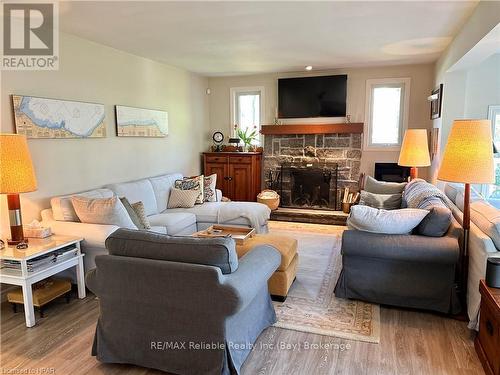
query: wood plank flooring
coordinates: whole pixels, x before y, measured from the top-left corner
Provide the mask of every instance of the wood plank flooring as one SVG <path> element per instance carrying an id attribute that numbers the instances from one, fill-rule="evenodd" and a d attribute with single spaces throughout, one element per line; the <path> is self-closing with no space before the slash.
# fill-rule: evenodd
<path id="1" fill-rule="evenodd" d="M 437 314 L 381 306 L 381 344 L 366 343 L 270 327 L 262 334 L 241 370 L 244 375 L 299 374 L 394 375 L 461 375 L 484 374 L 473 346 L 473 334 L 466 328 L 466 323 Z M 145 374 L 165 374 L 158 371 L 133 366 L 101 364 L 90 354 L 95 325 L 98 315 L 98 302 L 90 292 L 84 300 L 73 299 L 68 305 L 61 298 L 46 308 L 45 317 L 41 319 L 37 316 L 37 326 L 28 329 L 24 326 L 24 312 L 13 313 L 9 304 L 3 303 L 0 310 L 1 330 L 0 364 L 3 374 L 22 374 L 29 369 L 46 369 L 46 374 L 64 375 L 97 374 L 109 375 L 118 374 L 140 375 Z M 271 228 L 298 230 L 326 233 L 340 233 L 344 228 L 324 225 L 274 223 L 269 224 Z M 284 344 L 296 345 L 296 349 L 285 349 Z M 45 374 L 40 370 L 31 370 L 33 374 Z"/>

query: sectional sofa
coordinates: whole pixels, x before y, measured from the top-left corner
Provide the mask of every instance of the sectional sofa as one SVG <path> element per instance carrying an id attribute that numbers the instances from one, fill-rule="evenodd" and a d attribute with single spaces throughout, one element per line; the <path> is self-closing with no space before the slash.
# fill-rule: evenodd
<path id="1" fill-rule="evenodd" d="M 108 253 L 104 244 L 109 235 L 119 228 L 115 225 L 107 225 L 83 223 L 78 220 L 71 203 L 71 196 L 76 195 L 97 198 L 108 198 L 114 195 L 127 198 L 131 203 L 140 201 L 144 203 L 145 212 L 152 227 L 152 231 L 175 236 L 190 235 L 198 230 L 202 230 L 216 223 L 248 227 L 254 227 L 258 233 L 266 233 L 270 210 L 266 205 L 254 202 L 221 202 L 222 194 L 218 189 L 216 202 L 208 202 L 189 208 L 166 209 L 171 189 L 175 181 L 183 178 L 181 173 L 168 174 L 127 182 L 111 184 L 99 189 L 51 198 L 51 208 L 43 210 L 41 214 L 43 225 L 52 227 L 53 234 L 79 236 L 85 239 L 82 243 L 82 250 L 85 254 L 84 261 L 86 271 L 95 268 L 95 256 Z"/>

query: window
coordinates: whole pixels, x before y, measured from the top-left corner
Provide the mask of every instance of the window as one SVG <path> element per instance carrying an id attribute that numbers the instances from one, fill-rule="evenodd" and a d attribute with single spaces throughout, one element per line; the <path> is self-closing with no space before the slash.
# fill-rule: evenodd
<path id="1" fill-rule="evenodd" d="M 398 79 L 373 79 L 367 80 L 366 87 L 366 109 L 365 122 L 366 126 L 365 135 L 365 149 L 372 150 L 385 150 L 392 151 L 399 150 L 400 148 L 404 132 L 407 127 L 409 95 L 410 89 L 410 78 L 400 78 Z"/>
<path id="2" fill-rule="evenodd" d="M 495 180 L 494 184 L 487 185 L 483 185 L 482 189 L 482 193 L 491 204 L 500 209 L 500 155 L 498 154 L 494 154 L 494 158 Z M 488 118 L 491 122 L 492 130 L 493 141 L 496 149 L 500 153 L 500 105 L 490 105 L 488 113 Z"/>
<path id="3" fill-rule="evenodd" d="M 261 122 L 263 111 L 263 107 L 264 87 L 244 87 L 242 88 L 231 88 L 231 114 L 232 126 L 237 124 L 241 130 L 256 128 L 260 131 Z M 254 143 L 259 143 L 258 140 Z"/>

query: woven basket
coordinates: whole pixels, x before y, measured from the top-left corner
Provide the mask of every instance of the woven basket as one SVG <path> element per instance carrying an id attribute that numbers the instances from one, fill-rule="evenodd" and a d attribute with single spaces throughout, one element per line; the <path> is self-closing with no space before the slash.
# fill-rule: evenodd
<path id="1" fill-rule="evenodd" d="M 259 193 L 257 197 L 257 202 L 267 205 L 271 210 L 276 210 L 279 206 L 280 201 L 280 197 L 274 190 L 270 190 L 266 189 Z M 263 197 L 263 193 L 265 193 L 268 192 L 272 193 L 273 197 L 269 198 L 267 197 Z"/>

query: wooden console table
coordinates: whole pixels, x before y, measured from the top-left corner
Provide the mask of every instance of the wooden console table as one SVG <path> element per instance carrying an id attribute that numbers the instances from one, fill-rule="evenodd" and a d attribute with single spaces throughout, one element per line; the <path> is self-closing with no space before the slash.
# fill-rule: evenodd
<path id="1" fill-rule="evenodd" d="M 479 358 L 487 375 L 500 375 L 500 288 L 491 288 L 487 286 L 484 280 L 480 280 L 480 288 L 481 298 L 479 333 L 475 340 L 475 347 Z"/>

